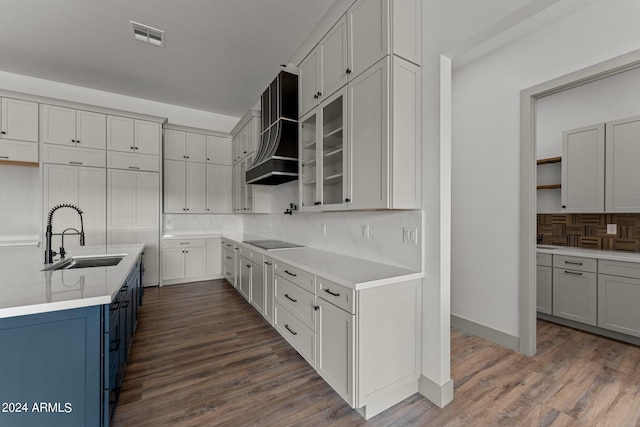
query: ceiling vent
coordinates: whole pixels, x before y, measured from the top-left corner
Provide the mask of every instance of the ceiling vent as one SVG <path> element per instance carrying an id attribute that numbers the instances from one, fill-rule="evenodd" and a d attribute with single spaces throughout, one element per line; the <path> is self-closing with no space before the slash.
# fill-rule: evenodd
<path id="1" fill-rule="evenodd" d="M 164 47 L 164 31 L 142 24 L 133 21 L 129 21 L 131 25 L 131 29 L 134 39 L 155 45 L 157 46 Z"/>

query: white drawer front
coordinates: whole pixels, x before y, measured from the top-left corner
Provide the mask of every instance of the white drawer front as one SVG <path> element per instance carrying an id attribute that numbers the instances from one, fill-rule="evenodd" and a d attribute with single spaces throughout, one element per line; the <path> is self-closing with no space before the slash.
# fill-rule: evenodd
<path id="1" fill-rule="evenodd" d="M 318 276 L 317 278 L 318 290 L 318 296 L 323 299 L 352 314 L 355 314 L 355 291 L 344 286 Z"/>
<path id="2" fill-rule="evenodd" d="M 186 239 L 182 240 L 176 239 L 172 239 L 170 240 L 163 240 L 162 247 L 165 248 L 170 248 L 191 247 L 206 247 L 206 239 Z"/>
<path id="3" fill-rule="evenodd" d="M 0 160 L 4 160 L 28 162 L 38 162 L 38 144 L 31 142 L 7 141 L 0 141 Z"/>
<path id="4" fill-rule="evenodd" d="M 640 264 L 638 263 L 618 261 L 606 260 L 598 260 L 598 273 L 603 274 L 640 279 Z"/>
<path id="5" fill-rule="evenodd" d="M 552 255 L 547 253 L 536 253 L 536 264 L 539 266 L 544 266 L 551 267 L 552 265 Z"/>
<path id="6" fill-rule="evenodd" d="M 233 249 L 227 249 L 226 246 L 223 250 L 222 255 L 222 259 L 225 264 L 228 264 L 232 266 L 234 265 L 234 253 Z"/>
<path id="7" fill-rule="evenodd" d="M 315 295 L 305 290 L 286 279 L 276 276 L 274 280 L 275 286 L 275 298 L 280 304 L 284 306 L 301 320 L 308 327 L 315 331 L 316 327 Z"/>
<path id="8" fill-rule="evenodd" d="M 562 268 L 571 270 L 575 270 L 589 272 L 597 272 L 597 259 L 571 256 L 559 255 L 553 255 L 553 267 L 558 268 Z"/>
<path id="9" fill-rule="evenodd" d="M 280 261 L 275 261 L 274 270 L 275 274 L 292 282 L 314 294 L 316 293 L 315 275 Z"/>
<path id="10" fill-rule="evenodd" d="M 106 166 L 105 151 L 96 149 L 87 149 L 46 144 L 41 144 L 42 148 L 42 163 L 50 163 L 70 165 L 104 167 Z"/>
<path id="11" fill-rule="evenodd" d="M 127 153 L 108 151 L 107 154 L 107 166 L 111 168 L 133 170 L 151 171 L 155 172 L 159 171 L 159 158 L 158 156 Z"/>
<path id="12" fill-rule="evenodd" d="M 228 264 L 224 263 L 226 264 L 223 264 L 223 277 L 232 285 L 234 285 L 234 281 L 235 269 L 233 265 Z"/>
<path id="13" fill-rule="evenodd" d="M 316 333 L 311 330 L 307 327 L 285 308 L 276 301 L 274 315 L 274 320 L 275 326 L 278 331 L 311 366 L 315 369 L 316 353 Z"/>

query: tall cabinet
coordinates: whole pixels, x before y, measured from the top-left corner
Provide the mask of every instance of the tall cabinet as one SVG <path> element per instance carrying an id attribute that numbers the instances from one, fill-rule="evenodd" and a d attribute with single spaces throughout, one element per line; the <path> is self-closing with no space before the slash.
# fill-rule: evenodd
<path id="1" fill-rule="evenodd" d="M 300 64 L 299 86 L 300 146 L 300 205 L 302 210 L 420 209 L 421 86 L 420 25 L 421 1 L 357 0 Z"/>

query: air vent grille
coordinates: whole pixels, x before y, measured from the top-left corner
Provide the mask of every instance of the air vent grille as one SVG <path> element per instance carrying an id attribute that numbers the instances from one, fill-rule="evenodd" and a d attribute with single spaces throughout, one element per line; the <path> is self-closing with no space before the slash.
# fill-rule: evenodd
<path id="1" fill-rule="evenodd" d="M 129 21 L 131 25 L 132 34 L 134 39 L 155 45 L 157 46 L 164 47 L 164 31 L 142 24 L 133 21 Z"/>

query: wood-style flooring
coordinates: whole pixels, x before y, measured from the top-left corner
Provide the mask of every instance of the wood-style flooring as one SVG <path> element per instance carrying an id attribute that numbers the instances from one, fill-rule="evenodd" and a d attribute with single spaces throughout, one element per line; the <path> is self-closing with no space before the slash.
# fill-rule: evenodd
<path id="1" fill-rule="evenodd" d="M 115 418 L 115 427 L 166 426 L 510 426 L 640 426 L 640 347 L 634 346 L 543 321 L 538 321 L 538 354 L 528 357 L 477 337 L 455 331 L 451 335 L 451 367 L 454 384 L 454 401 L 441 410 L 418 393 L 368 421 L 352 410 L 243 298 L 223 280 L 147 289 Z"/>

